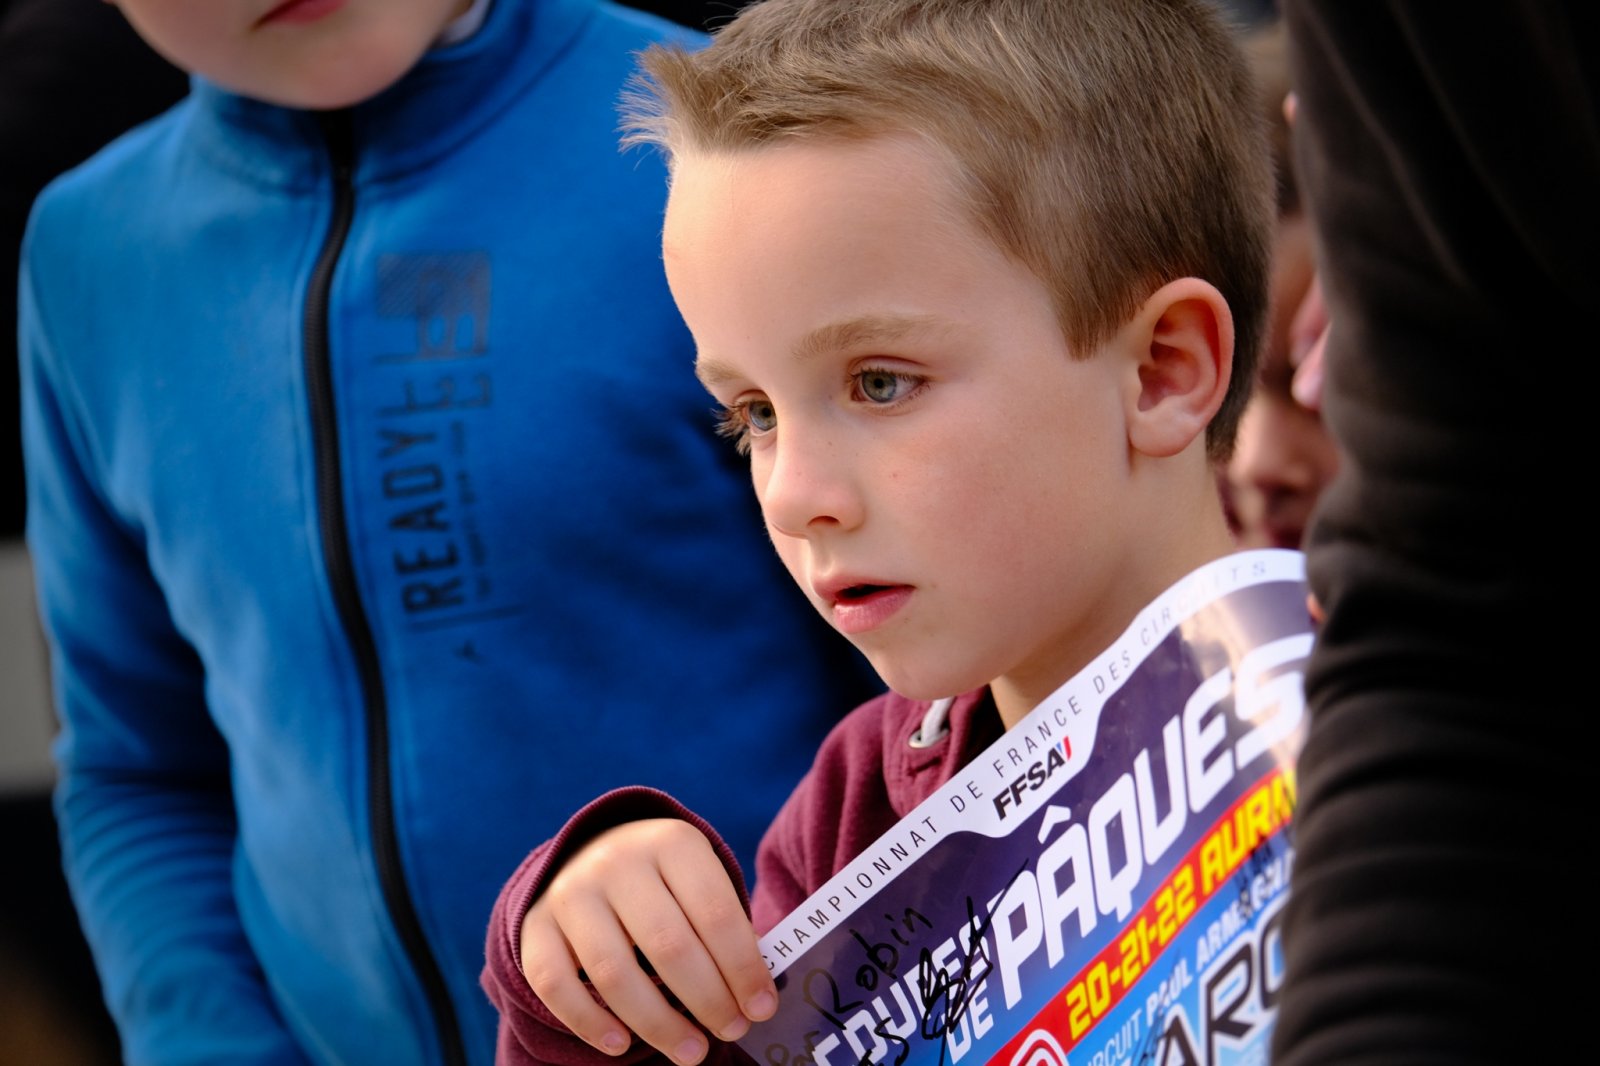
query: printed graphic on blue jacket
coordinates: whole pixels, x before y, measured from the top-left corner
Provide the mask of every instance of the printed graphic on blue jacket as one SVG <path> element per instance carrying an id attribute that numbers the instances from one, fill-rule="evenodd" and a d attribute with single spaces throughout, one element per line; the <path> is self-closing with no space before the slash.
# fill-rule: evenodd
<path id="1" fill-rule="evenodd" d="M 463 251 L 429 254 L 385 254 L 377 260 L 377 298 L 379 318 L 395 321 L 397 346 L 376 356 L 393 382 L 379 410 L 382 498 L 389 507 L 390 556 L 403 615 L 416 626 L 434 628 L 516 610 L 516 605 L 499 602 L 491 575 L 489 551 L 477 528 L 478 489 L 473 480 L 473 448 L 485 446 L 475 439 L 474 425 L 493 405 L 494 389 L 489 340 L 491 268 L 487 252 Z"/>
<path id="2" fill-rule="evenodd" d="M 781 989 L 781 1011 L 740 1043 L 767 1066 L 924 1066 L 963 1062 L 1009 1066 L 1114 1066 L 1130 1064 L 1230 1066 L 1265 1061 L 1283 967 L 1278 931 L 1292 866 L 1293 760 L 1304 734 L 1303 668 L 1312 643 L 1300 553 L 1263 550 L 1232 555 L 1193 572 L 1151 603 L 1115 643 L 765 936 L 760 944 Z"/>

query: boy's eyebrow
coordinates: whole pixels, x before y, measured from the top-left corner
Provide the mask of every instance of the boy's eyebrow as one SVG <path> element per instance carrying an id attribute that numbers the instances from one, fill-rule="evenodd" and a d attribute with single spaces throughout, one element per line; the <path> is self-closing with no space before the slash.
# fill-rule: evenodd
<path id="1" fill-rule="evenodd" d="M 943 323 L 936 316 L 923 314 L 866 314 L 823 325 L 806 334 L 795 347 L 794 355 L 797 360 L 808 360 L 831 352 L 872 347 L 896 342 L 911 334 L 941 328 Z M 736 379 L 741 374 L 729 365 L 716 359 L 697 359 L 695 372 L 700 381 L 708 387 Z"/>
<path id="2" fill-rule="evenodd" d="M 910 334 L 935 328 L 941 321 L 934 316 L 925 314 L 867 314 L 824 325 L 808 333 L 795 348 L 796 358 L 805 359 L 830 352 L 864 348 L 896 342 Z"/>

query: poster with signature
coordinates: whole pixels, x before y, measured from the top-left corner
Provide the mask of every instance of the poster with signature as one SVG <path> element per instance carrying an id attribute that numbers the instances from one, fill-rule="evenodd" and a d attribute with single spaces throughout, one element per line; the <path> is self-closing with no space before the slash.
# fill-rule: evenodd
<path id="1" fill-rule="evenodd" d="M 1301 554 L 1275 550 L 1237 553 L 1191 573 L 1151 603 L 1115 643 L 839 873 L 760 941 L 781 992 L 780 1013 L 739 1042 L 766 1066 L 929 1066 L 966 1062 L 1007 1066 L 1264 1063 L 1283 969 L 1278 931 L 1292 867 L 1293 762 L 1304 733 L 1303 671 L 1312 640 Z"/>

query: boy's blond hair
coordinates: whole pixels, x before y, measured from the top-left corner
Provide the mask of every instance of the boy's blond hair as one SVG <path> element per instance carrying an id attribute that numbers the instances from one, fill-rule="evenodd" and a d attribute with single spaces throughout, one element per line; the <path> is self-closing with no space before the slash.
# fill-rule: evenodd
<path id="1" fill-rule="evenodd" d="M 652 47 L 641 59 L 645 74 L 626 108 L 626 143 L 653 143 L 673 152 L 742 150 L 793 137 L 861 138 L 895 131 L 925 135 L 949 153 L 978 225 L 996 244 L 1030 268 L 1050 289 L 1065 336 L 1075 351 L 1091 352 L 1127 321 L 1151 292 L 1172 279 L 1194 275 L 1215 284 L 1233 310 L 1236 341 L 1230 390 L 1206 434 L 1211 456 L 1226 457 L 1249 390 L 1263 333 L 1272 206 L 1271 173 L 1250 77 L 1231 33 L 1204 0 L 763 0 L 743 10 L 702 52 Z"/>

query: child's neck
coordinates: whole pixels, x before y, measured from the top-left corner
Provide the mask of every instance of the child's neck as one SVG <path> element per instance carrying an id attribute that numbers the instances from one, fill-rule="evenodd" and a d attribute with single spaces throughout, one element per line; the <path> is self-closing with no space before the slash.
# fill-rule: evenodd
<path id="1" fill-rule="evenodd" d="M 1115 603 L 1109 610 L 1086 612 L 1085 627 L 1060 648 L 1060 655 L 1045 667 L 1028 675 L 1010 675 L 990 681 L 990 690 L 1005 728 L 1010 729 L 1063 684 L 1087 666 L 1122 634 L 1142 609 L 1180 579 L 1203 565 L 1238 550 L 1213 490 L 1208 489 L 1208 495 L 1197 500 L 1194 508 L 1173 507 L 1160 516 L 1152 516 L 1148 550 L 1142 546 L 1137 560 L 1121 571 L 1124 575 Z"/>

